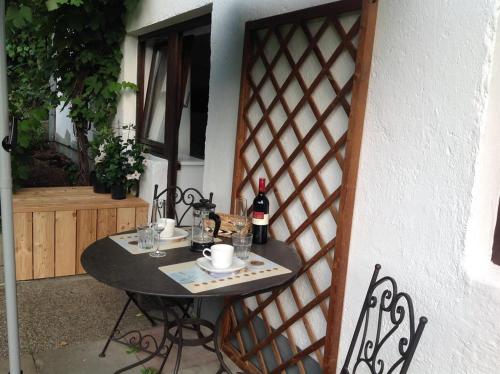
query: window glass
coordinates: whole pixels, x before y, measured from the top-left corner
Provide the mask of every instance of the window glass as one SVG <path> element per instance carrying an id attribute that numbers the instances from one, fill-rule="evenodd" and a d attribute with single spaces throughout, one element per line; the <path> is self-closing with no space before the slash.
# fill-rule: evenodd
<path id="1" fill-rule="evenodd" d="M 156 141 L 161 143 L 164 141 L 166 100 L 167 90 L 167 60 L 166 45 L 154 46 L 149 65 L 149 76 L 146 88 L 144 119 L 145 131 L 146 139 Z"/>

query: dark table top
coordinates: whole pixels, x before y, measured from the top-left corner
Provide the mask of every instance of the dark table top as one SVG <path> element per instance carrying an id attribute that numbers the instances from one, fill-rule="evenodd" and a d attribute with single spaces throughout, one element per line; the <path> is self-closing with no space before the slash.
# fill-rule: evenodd
<path id="1" fill-rule="evenodd" d="M 264 245 L 252 245 L 252 252 L 260 255 L 291 270 L 291 273 L 234 285 L 194 294 L 162 272 L 158 268 L 162 266 L 196 260 L 201 254 L 190 251 L 189 247 L 170 249 L 166 251 L 166 256 L 159 258 L 152 258 L 148 253 L 133 255 L 109 238 L 105 238 L 95 242 L 84 251 L 81 257 L 81 263 L 86 272 L 97 280 L 112 287 L 137 293 L 170 297 L 207 297 L 244 296 L 269 291 L 287 283 L 296 277 L 301 266 L 301 262 L 295 249 L 278 240 L 270 240 Z"/>

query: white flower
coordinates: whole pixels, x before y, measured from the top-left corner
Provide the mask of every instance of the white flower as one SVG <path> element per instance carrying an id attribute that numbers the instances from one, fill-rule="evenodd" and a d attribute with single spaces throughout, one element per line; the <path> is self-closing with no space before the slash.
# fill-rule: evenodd
<path id="1" fill-rule="evenodd" d="M 94 160 L 96 164 L 97 164 L 103 161 L 106 155 L 106 153 L 105 152 L 101 152 L 98 156 L 96 156 Z"/>
<path id="2" fill-rule="evenodd" d="M 139 179 L 141 175 L 138 171 L 133 172 L 135 173 L 129 174 L 128 174 L 126 178 L 128 179 L 126 180 L 139 180 Z"/>
<path id="3" fill-rule="evenodd" d="M 132 166 L 135 164 L 135 159 L 133 157 L 129 156 L 128 155 L 128 159 L 127 163 Z"/>

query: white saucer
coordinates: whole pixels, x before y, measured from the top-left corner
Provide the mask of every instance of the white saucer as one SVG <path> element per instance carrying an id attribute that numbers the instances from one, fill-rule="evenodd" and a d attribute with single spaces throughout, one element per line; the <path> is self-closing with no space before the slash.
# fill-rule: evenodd
<path id="1" fill-rule="evenodd" d="M 196 260 L 197 265 L 203 269 L 211 273 L 232 273 L 240 270 L 246 267 L 246 262 L 236 257 L 233 258 L 233 261 L 230 267 L 222 269 L 213 267 L 211 261 L 205 257 L 201 257 Z"/>
<path id="2" fill-rule="evenodd" d="M 176 228 L 175 227 L 173 236 L 169 237 L 162 237 L 160 233 L 160 240 L 163 241 L 170 241 L 182 239 L 186 238 L 189 234 L 187 231 L 179 228 Z"/>

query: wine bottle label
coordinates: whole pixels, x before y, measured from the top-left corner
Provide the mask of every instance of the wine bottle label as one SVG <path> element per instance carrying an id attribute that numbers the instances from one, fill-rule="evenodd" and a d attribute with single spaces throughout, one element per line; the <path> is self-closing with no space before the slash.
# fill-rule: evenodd
<path id="1" fill-rule="evenodd" d="M 265 214 L 264 212 L 253 212 L 252 219 L 252 224 L 255 225 L 261 226 L 266 225 L 268 225 L 269 221 L 269 214 Z"/>

